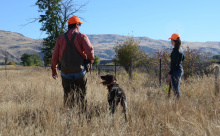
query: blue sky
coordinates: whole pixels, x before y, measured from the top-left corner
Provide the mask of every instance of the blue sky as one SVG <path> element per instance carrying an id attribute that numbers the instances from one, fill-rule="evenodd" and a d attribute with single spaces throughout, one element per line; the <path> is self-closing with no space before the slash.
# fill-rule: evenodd
<path id="1" fill-rule="evenodd" d="M 87 34 L 115 34 L 138 37 L 148 37 L 154 39 L 168 40 L 171 35 L 176 32 L 180 34 L 183 41 L 197 42 L 216 41 L 220 41 L 220 0 L 89 0 L 87 6 L 84 8 L 84 12 L 75 14 L 84 18 L 83 22 L 86 23 L 81 26 L 80 32 Z M 10 31 L 20 33 L 27 37 L 35 39 L 41 39 L 47 36 L 44 33 L 40 31 L 41 24 L 37 22 L 28 25 L 24 27 L 20 25 L 26 24 L 30 18 L 35 18 L 39 16 L 38 7 L 34 5 L 37 0 L 14 0 L 6 1 L 1 0 L 0 13 L 1 18 L 0 25 L 0 30 Z M 78 0 L 77 4 L 85 3 L 88 0 Z"/>

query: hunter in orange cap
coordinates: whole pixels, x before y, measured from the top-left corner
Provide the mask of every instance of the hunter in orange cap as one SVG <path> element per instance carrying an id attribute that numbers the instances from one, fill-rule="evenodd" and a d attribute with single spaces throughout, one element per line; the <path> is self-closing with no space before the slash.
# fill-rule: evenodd
<path id="1" fill-rule="evenodd" d="M 64 92 L 64 104 L 65 108 L 66 106 L 70 108 L 74 107 L 75 104 L 78 104 L 80 108 L 81 112 L 87 111 L 86 110 L 87 102 L 86 98 L 87 86 L 87 74 L 91 69 L 95 58 L 94 55 L 94 50 L 92 45 L 87 35 L 79 31 L 81 26 L 81 24 L 83 24 L 77 16 L 73 16 L 69 18 L 68 23 L 68 31 L 65 33 L 60 35 L 57 39 L 55 47 L 53 53 L 51 62 L 52 76 L 55 79 L 59 78 L 58 77 L 58 71 L 57 69 L 59 61 L 61 64 L 61 72 L 62 84 Z"/>
<path id="2" fill-rule="evenodd" d="M 178 40 L 179 37 L 180 39 L 180 35 L 176 33 L 172 34 L 171 38 L 168 38 L 174 40 Z"/>
<path id="3" fill-rule="evenodd" d="M 84 23 L 80 21 L 80 20 L 77 16 L 74 16 L 70 17 L 68 21 L 68 25 L 73 24 L 78 24 L 76 23 L 84 24 Z"/>
<path id="4" fill-rule="evenodd" d="M 170 86 L 172 83 L 172 89 L 177 100 L 178 99 L 179 99 L 181 95 L 180 84 L 181 80 L 181 76 L 182 78 L 184 72 L 183 69 L 182 63 L 184 60 L 184 55 L 182 49 L 180 48 L 181 46 L 181 42 L 180 35 L 176 33 L 173 33 L 170 39 L 171 39 L 171 43 L 174 47 L 171 53 L 171 61 L 170 70 L 168 74 L 167 81 L 169 84 Z"/>

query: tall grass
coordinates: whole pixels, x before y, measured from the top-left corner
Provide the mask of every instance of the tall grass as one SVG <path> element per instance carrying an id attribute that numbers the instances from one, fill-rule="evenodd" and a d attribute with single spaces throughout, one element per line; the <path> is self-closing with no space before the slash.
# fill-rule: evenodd
<path id="1" fill-rule="evenodd" d="M 107 99 L 107 91 L 106 87 L 100 84 L 101 80 L 96 73 L 88 74 L 88 83 L 87 98 L 88 104 L 87 111 L 87 115 L 78 114 L 78 108 L 66 109 L 63 106 L 63 91 L 60 77 L 56 80 L 52 79 L 50 69 L 33 69 L 0 71 L 0 136 L 11 135 L 94 135 L 144 135 L 173 136 L 179 135 L 188 136 L 200 136 L 204 135 L 211 136 L 215 136 L 220 135 L 220 97 L 214 97 L 214 76 L 202 77 L 194 77 L 181 82 L 182 99 L 177 101 L 172 97 L 168 100 L 167 95 L 163 90 L 163 87 L 158 87 L 158 80 L 155 76 L 143 73 L 137 73 L 133 80 L 129 81 L 128 77 L 123 72 L 117 76 L 117 81 L 125 91 L 127 97 L 128 107 L 127 113 L 129 121 L 125 122 L 119 106 L 115 115 L 111 116 L 109 113 Z"/>

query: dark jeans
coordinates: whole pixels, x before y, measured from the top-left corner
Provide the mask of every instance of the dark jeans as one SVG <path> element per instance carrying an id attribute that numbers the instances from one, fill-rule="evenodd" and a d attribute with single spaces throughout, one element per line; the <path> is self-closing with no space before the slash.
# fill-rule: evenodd
<path id="1" fill-rule="evenodd" d="M 81 78 L 76 80 L 70 79 L 69 79 L 62 77 L 62 84 L 64 91 L 64 105 L 69 107 L 71 108 L 75 106 L 75 102 L 79 107 L 82 112 L 86 110 L 86 106 L 87 102 L 85 96 L 86 98 L 87 82 L 87 77 L 85 74 L 85 76 Z"/>
<path id="2" fill-rule="evenodd" d="M 174 95 L 178 98 L 179 98 L 181 93 L 180 86 L 181 79 L 184 72 L 183 73 L 183 69 L 178 70 L 174 71 L 172 75 L 171 75 L 172 89 L 174 93 Z"/>

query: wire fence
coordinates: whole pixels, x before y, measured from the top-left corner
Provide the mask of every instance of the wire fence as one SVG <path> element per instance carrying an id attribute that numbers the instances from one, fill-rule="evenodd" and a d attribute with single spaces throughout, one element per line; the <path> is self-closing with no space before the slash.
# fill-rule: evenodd
<path id="1" fill-rule="evenodd" d="M 163 63 L 162 59 L 158 59 L 153 67 L 148 66 L 140 67 L 135 70 L 138 70 L 140 72 L 152 74 L 158 81 L 158 83 L 160 86 L 164 83 L 167 76 L 170 68 L 169 65 Z M 121 71 L 125 71 L 123 67 L 115 63 L 115 65 L 99 65 L 95 67 L 95 69 L 99 75 L 103 73 L 110 73 L 114 75 L 115 75 L 116 78 L 120 71 L 121 74 Z M 214 74 L 214 71 L 216 71 L 214 67 L 213 68 L 209 67 L 211 65 L 209 63 L 195 64 L 193 67 L 194 71 L 198 72 L 194 74 L 203 75 Z M 188 74 L 189 70 L 192 70 L 190 69 L 184 69 L 184 74 Z M 203 73 L 196 69 L 202 69 L 201 66 L 205 68 L 203 68 Z M 199 68 L 197 68 L 197 65 L 201 67 Z M 204 69 L 207 67 L 209 69 Z M 188 79 L 184 77 L 182 77 L 185 79 Z"/>
<path id="2" fill-rule="evenodd" d="M 99 65 L 95 66 L 95 70 L 97 71 L 99 75 L 103 73 L 111 73 L 115 75 L 116 78 L 118 73 L 119 72 L 124 70 L 124 68 L 122 66 L 118 65 L 115 63 L 115 65 Z"/>
<path id="3" fill-rule="evenodd" d="M 98 75 L 100 75 L 106 73 L 110 73 L 114 75 L 116 78 L 117 76 L 117 75 L 123 71 L 124 71 L 126 70 L 122 67 L 124 66 L 118 65 L 116 63 L 113 65 L 98 65 L 93 67 L 93 70 L 97 71 Z M 156 77 L 157 78 L 158 78 L 159 85 L 161 85 L 162 75 L 163 75 L 162 72 L 163 71 L 166 69 L 162 68 L 161 59 L 160 59 L 157 66 L 152 68 L 151 68 L 154 74 Z M 151 69 L 148 67 L 140 67 L 137 69 L 135 70 L 141 71 L 139 72 L 149 73 L 149 69 Z"/>

